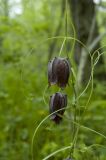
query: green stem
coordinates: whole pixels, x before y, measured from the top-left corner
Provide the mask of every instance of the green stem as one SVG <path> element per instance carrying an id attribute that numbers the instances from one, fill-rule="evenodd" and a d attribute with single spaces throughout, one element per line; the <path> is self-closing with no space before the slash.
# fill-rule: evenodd
<path id="1" fill-rule="evenodd" d="M 67 0 L 64 2 L 66 2 L 65 7 L 66 7 L 65 12 L 65 31 L 66 43 L 65 41 L 66 45 L 66 48 L 65 46 L 66 50 L 66 54 L 68 58 L 67 47 L 67 40 L 68 30 L 67 26 L 68 28 L 67 21 L 68 23 L 67 18 L 68 18 L 67 15 Z"/>
<path id="2" fill-rule="evenodd" d="M 78 106 L 77 101 L 77 95 L 74 81 L 74 77 L 72 73 L 72 83 L 74 94 L 74 102 L 73 106 L 74 110 L 74 122 L 76 123 L 73 123 L 73 138 L 72 147 L 70 151 L 70 156 L 73 156 L 75 147 L 76 145 L 77 135 L 78 137 L 79 126 L 76 127 L 77 119 L 77 104 Z"/>

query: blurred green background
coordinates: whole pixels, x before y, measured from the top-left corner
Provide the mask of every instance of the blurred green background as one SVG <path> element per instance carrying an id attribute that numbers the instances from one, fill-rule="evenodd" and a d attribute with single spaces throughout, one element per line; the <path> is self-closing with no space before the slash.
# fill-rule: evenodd
<path id="1" fill-rule="evenodd" d="M 44 103 L 43 94 L 48 83 L 47 78 L 47 69 L 48 59 L 58 55 L 63 39 L 56 39 L 58 40 L 51 39 L 47 40 L 48 37 L 59 36 L 65 36 L 65 18 L 62 14 L 61 8 L 64 4 L 65 1 L 58 0 L 0 0 L 0 160 L 31 160 L 31 143 L 34 131 L 43 118 L 49 114 L 49 96 L 59 89 L 56 87 L 51 87 L 45 94 L 47 104 Z M 65 112 L 65 117 L 60 125 L 58 127 L 52 122 L 49 119 L 45 121 L 37 133 L 34 139 L 34 159 L 38 160 L 42 159 L 51 153 L 63 147 L 71 145 L 72 139 L 72 125 L 71 121 L 67 119 L 67 116 L 72 117 L 73 110 L 71 107 L 73 99 L 73 90 L 70 82 L 70 86 L 67 86 L 66 90 L 69 99 L 68 102 L 69 109 Z M 106 63 L 106 60 L 105 47 L 103 56 L 104 64 L 100 67 L 96 67 L 94 71 L 98 73 L 94 78 L 94 87 L 93 94 L 90 101 L 86 115 L 83 121 L 83 125 L 95 130 L 100 133 L 106 135 L 106 80 L 104 67 Z M 106 138 L 83 128 L 81 128 L 78 135 L 77 147 L 75 153 L 75 160 L 106 160 Z M 94 1 L 96 19 L 98 26 L 98 30 L 99 34 L 104 34 L 104 35 L 99 42 L 102 47 L 106 44 L 106 38 L 105 34 L 106 30 L 106 1 Z M 72 11 L 69 6 L 68 11 L 68 36 L 73 36 L 73 32 L 71 23 L 73 19 L 73 24 L 75 24 L 75 30 L 79 31 L 73 18 L 74 16 Z M 88 99 L 91 88 L 91 84 L 79 101 L 81 112 Z M 67 150 L 57 154 L 48 159 L 55 160 L 62 160 L 69 156 L 69 150 Z M 75 67 L 76 73 L 78 64 L 73 56 L 71 60 Z M 70 49 L 73 41 L 68 44 L 67 50 L 70 55 Z M 78 94 L 84 89 L 86 83 L 83 83 Z M 65 57 L 65 47 L 62 52 L 62 56 Z M 101 74 L 103 75 L 102 81 L 100 78 Z M 77 38 L 81 40 L 81 37 L 77 36 Z M 70 1 L 72 6 L 73 1 Z M 72 13 L 70 16 L 70 9 Z M 89 147 L 94 144 L 95 146 Z M 84 40 L 83 43 L 87 43 Z M 86 65 L 90 65 L 87 62 Z"/>

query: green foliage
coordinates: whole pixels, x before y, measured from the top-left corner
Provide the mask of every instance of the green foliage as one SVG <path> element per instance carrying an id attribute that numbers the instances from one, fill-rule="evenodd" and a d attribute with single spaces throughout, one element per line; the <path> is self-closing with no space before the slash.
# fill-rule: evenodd
<path id="1" fill-rule="evenodd" d="M 31 154 L 31 146 L 33 134 L 35 129 L 42 120 L 42 119 L 48 115 L 48 106 L 50 105 L 44 103 L 43 96 L 47 81 L 46 77 L 47 73 L 47 65 L 48 51 L 51 40 L 45 41 L 48 37 L 54 36 L 53 35 L 58 23 L 58 19 L 60 18 L 60 1 L 50 1 L 46 0 L 33 2 L 32 4 L 23 0 L 22 2 L 23 8 L 23 14 L 17 15 L 13 18 L 9 17 L 5 17 L 2 13 L 0 19 L 0 160 L 5 160 L 3 159 L 12 160 L 30 160 L 32 155 Z M 73 100 L 72 97 L 72 87 L 70 84 L 70 89 L 66 88 L 68 95 L 70 99 L 68 103 L 69 109 L 67 109 L 63 122 L 58 126 L 54 124 L 48 119 L 44 122 L 42 126 L 37 133 L 34 139 L 34 156 L 36 160 L 42 159 L 53 152 L 63 147 L 70 146 L 72 141 L 72 122 L 66 117 L 70 117 L 71 112 L 73 109 L 71 106 Z M 105 135 L 106 135 L 106 111 L 105 113 L 106 105 L 106 84 L 95 80 L 94 82 L 95 86 L 91 100 L 89 104 L 83 124 L 84 125 Z M 81 128 L 78 137 L 78 145 L 75 152 L 75 158 L 79 160 L 85 159 L 88 160 L 98 160 L 96 159 L 105 160 L 106 158 L 106 147 L 102 147 L 106 145 L 106 139 L 99 135 L 83 128 Z M 54 160 L 61 160 L 66 158 L 69 153 L 69 149 L 54 155 L 49 159 Z M 89 95 L 89 88 L 80 100 L 81 110 L 82 111 L 87 100 Z M 58 90 L 55 86 L 52 91 L 47 91 L 45 97 L 48 104 L 48 97 L 54 90 Z M 104 44 L 106 40 L 101 42 Z M 61 45 L 58 45 L 59 50 Z M 57 42 L 61 44 L 61 41 Z M 96 144 L 93 147 L 92 144 Z M 26 7 L 24 5 L 27 3 Z"/>

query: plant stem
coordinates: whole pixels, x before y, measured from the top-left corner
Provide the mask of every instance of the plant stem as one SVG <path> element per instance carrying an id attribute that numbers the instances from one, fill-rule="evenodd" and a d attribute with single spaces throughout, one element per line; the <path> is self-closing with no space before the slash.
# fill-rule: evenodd
<path id="1" fill-rule="evenodd" d="M 76 123 L 73 123 L 73 140 L 71 149 L 70 154 L 70 156 L 73 156 L 74 151 L 75 147 L 78 134 L 79 128 L 79 126 L 76 127 L 77 119 L 77 94 L 74 81 L 74 77 L 72 73 L 72 83 L 74 94 L 74 102 L 73 106 L 74 110 L 74 122 Z"/>

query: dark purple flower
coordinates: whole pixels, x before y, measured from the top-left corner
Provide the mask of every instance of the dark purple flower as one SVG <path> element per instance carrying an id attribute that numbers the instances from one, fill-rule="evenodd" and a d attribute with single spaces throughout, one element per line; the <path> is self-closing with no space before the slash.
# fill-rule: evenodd
<path id="1" fill-rule="evenodd" d="M 49 62 L 48 67 L 48 79 L 49 85 L 57 84 L 58 86 L 62 88 L 66 87 L 66 85 L 67 85 L 70 73 L 70 64 L 69 59 L 65 58 L 55 57 L 54 59 Z"/>
<path id="2" fill-rule="evenodd" d="M 62 94 L 59 92 L 58 92 L 54 94 L 50 97 L 50 115 L 52 113 L 54 114 L 51 115 L 51 119 L 56 123 L 58 124 L 58 122 L 59 124 L 62 119 L 62 117 L 65 111 L 65 109 L 64 107 L 68 106 L 67 105 L 67 95 L 63 94 Z M 63 110 L 58 111 L 57 110 L 58 110 L 61 109 Z M 63 107 L 64 109 L 62 109 Z M 54 112 L 56 113 L 53 113 L 53 112 Z M 56 111 L 57 111 L 57 112 L 55 112 Z"/>

